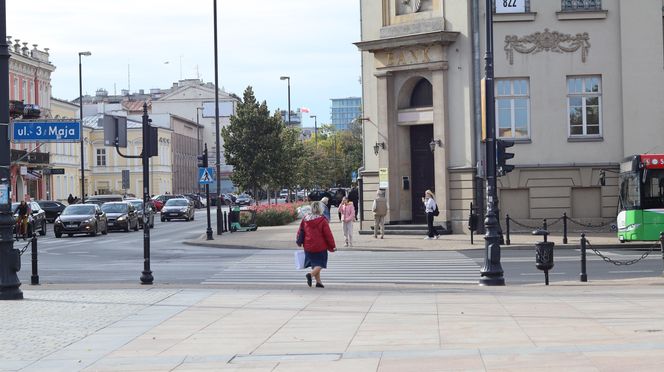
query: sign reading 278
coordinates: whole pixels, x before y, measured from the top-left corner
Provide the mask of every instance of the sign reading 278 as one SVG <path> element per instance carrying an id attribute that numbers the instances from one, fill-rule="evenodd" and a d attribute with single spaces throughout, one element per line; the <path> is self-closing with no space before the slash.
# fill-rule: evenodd
<path id="1" fill-rule="evenodd" d="M 77 142 L 81 140 L 80 122 L 73 120 L 59 121 L 16 121 L 12 123 L 11 133 L 13 142 Z"/>

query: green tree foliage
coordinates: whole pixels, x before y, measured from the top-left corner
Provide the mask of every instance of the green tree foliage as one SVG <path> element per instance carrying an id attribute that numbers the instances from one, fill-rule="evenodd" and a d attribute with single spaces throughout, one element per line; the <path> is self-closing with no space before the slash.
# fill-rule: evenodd
<path id="1" fill-rule="evenodd" d="M 236 114 L 231 117 L 230 125 L 221 129 L 221 134 L 224 141 L 224 155 L 226 163 L 233 166 L 232 182 L 243 190 L 253 190 L 257 196 L 257 190 L 270 182 L 273 174 L 271 167 L 280 166 L 281 138 L 283 126 L 279 115 L 271 115 L 265 101 L 259 104 L 255 97 L 253 90 L 250 86 L 245 89 L 242 101 L 238 104 Z"/>

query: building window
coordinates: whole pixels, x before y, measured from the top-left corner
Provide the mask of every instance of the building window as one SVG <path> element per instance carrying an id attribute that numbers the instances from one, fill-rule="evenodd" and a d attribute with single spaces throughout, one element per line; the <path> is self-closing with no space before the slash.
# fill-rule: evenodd
<path id="1" fill-rule="evenodd" d="M 410 107 L 429 107 L 433 106 L 433 101 L 432 86 L 430 82 L 426 79 L 422 78 L 415 86 L 411 94 Z"/>
<path id="2" fill-rule="evenodd" d="M 601 0 L 562 0 L 562 11 L 597 11 L 602 9 L 601 4 Z"/>
<path id="3" fill-rule="evenodd" d="M 96 149 L 96 165 L 99 166 L 106 166 L 106 149 Z"/>
<path id="4" fill-rule="evenodd" d="M 569 137 L 580 136 L 601 136 L 601 76 L 588 76 L 586 77 L 568 77 L 567 81 L 568 97 L 568 111 Z"/>
<path id="5" fill-rule="evenodd" d="M 520 79 L 496 79 L 496 95 L 495 99 L 496 109 L 496 122 L 498 137 L 503 138 L 526 139 L 530 137 L 529 130 L 530 125 L 529 120 L 529 79 L 518 78 Z"/>

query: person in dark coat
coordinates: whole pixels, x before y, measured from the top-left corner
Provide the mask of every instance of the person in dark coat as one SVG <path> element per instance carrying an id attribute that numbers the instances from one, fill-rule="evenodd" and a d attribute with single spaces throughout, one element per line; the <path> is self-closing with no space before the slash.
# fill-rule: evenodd
<path id="1" fill-rule="evenodd" d="M 69 205 L 70 203 L 70 205 L 74 203 L 75 199 L 71 193 L 70 193 L 67 199 L 68 203 Z"/>
<path id="2" fill-rule="evenodd" d="M 354 183 L 351 189 L 348 194 L 348 200 L 349 200 L 353 203 L 355 215 L 355 219 L 357 222 L 357 214 L 359 209 L 358 207 L 359 197 L 359 193 L 357 188 L 355 184 Z"/>
<path id="3" fill-rule="evenodd" d="M 305 254 L 304 267 L 312 267 L 311 272 L 306 274 L 306 278 L 308 286 L 312 287 L 312 278 L 316 279 L 316 287 L 320 288 L 324 288 L 320 277 L 320 273 L 322 269 L 327 267 L 328 252 L 334 252 L 336 247 L 334 239 L 327 220 L 322 214 L 325 207 L 320 201 L 311 203 L 311 213 L 305 216 L 301 222 L 300 227 L 304 232 L 303 246 Z"/>

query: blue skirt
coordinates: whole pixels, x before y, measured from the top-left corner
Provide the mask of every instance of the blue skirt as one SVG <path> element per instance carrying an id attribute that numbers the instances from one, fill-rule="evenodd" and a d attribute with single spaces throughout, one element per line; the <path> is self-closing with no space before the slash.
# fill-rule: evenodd
<path id="1" fill-rule="evenodd" d="M 321 252 L 311 252 L 305 251 L 304 267 L 312 267 L 310 268 L 319 267 L 326 268 L 327 266 L 328 255 L 328 251 L 326 250 Z"/>

